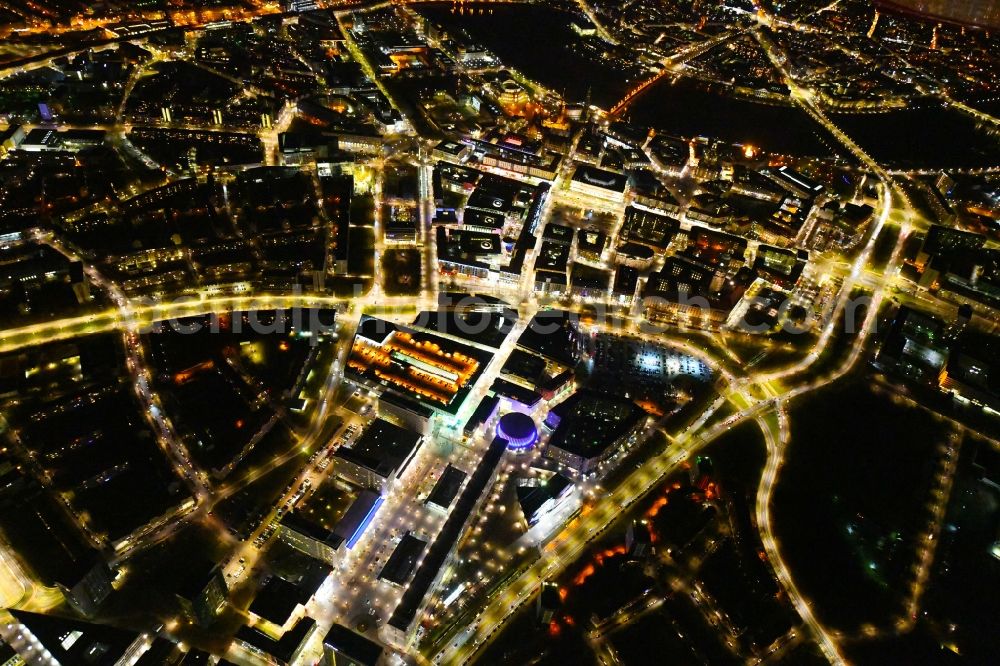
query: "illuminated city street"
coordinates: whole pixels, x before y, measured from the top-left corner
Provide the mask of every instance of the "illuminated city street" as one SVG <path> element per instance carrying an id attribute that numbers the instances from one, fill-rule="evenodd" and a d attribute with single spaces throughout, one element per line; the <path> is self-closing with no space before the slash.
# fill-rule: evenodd
<path id="1" fill-rule="evenodd" d="M 0 607 L 0 664 L 261 665 L 780 664 L 988 663 L 996 656 L 1000 568 L 1000 42 L 1000 3 L 778 2 L 670 3 L 608 0 L 120 2 L 85 7 L 59 0 L 0 2 Z"/>

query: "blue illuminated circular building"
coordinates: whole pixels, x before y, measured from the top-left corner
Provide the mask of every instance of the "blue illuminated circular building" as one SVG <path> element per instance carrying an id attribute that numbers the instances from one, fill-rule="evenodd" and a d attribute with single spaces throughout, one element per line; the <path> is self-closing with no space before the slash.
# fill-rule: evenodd
<path id="1" fill-rule="evenodd" d="M 539 436 L 535 423 L 531 417 L 519 412 L 510 412 L 501 417 L 497 426 L 496 434 L 507 441 L 507 447 L 511 450 L 528 450 L 537 443 Z"/>

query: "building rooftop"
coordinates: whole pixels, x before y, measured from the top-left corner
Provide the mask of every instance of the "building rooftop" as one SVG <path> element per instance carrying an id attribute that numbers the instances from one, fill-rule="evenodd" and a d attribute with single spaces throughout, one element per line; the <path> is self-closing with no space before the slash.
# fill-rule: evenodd
<path id="1" fill-rule="evenodd" d="M 285 514 L 281 520 L 281 525 L 287 528 L 295 531 L 314 540 L 326 543 L 335 548 L 343 541 L 333 531 L 324 527 L 313 520 L 302 511 L 298 510 L 293 510 Z"/>
<path id="2" fill-rule="evenodd" d="M 289 664 L 292 660 L 304 640 L 315 627 L 316 623 L 314 619 L 306 617 L 299 620 L 293 628 L 283 634 L 280 639 L 276 640 L 252 627 L 242 626 L 236 635 L 237 639 L 278 660 L 279 664 Z"/>
<path id="3" fill-rule="evenodd" d="M 496 378 L 490 388 L 491 392 L 517 402 L 526 407 L 533 407 L 540 401 L 542 397 L 540 393 L 511 382 L 501 378 Z"/>
<path id="4" fill-rule="evenodd" d="M 572 485 L 572 481 L 563 475 L 556 473 L 546 481 L 533 485 L 518 485 L 516 489 L 517 500 L 523 513 L 530 526 L 536 522 L 536 516 L 545 504 L 558 498 Z"/>
<path id="5" fill-rule="evenodd" d="M 219 565 L 206 558 L 190 560 L 184 568 L 184 576 L 175 588 L 175 593 L 187 600 L 191 601 L 199 596 L 214 577 L 218 575 Z"/>
<path id="6" fill-rule="evenodd" d="M 382 646 L 340 624 L 333 624 L 323 640 L 324 647 L 342 655 L 356 663 L 366 666 L 375 666 L 382 654 L 383 650 Z"/>
<path id="7" fill-rule="evenodd" d="M 17 622 L 28 631 L 38 644 L 37 649 L 44 649 L 59 663 L 68 666 L 89 666 L 99 664 L 113 664 L 124 657 L 131 645 L 141 636 L 137 633 L 103 625 L 49 615 L 45 615 L 12 609 L 9 611 Z"/>
<path id="8" fill-rule="evenodd" d="M 628 266 L 619 266 L 616 271 L 612 287 L 612 292 L 616 295 L 629 297 L 634 295 L 638 282 L 638 271 Z"/>
<path id="9" fill-rule="evenodd" d="M 574 314 L 559 310 L 546 310 L 536 314 L 518 339 L 517 346 L 536 353 L 549 360 L 568 366 L 574 366 L 579 357 L 577 347 L 579 333 Z"/>
<path id="10" fill-rule="evenodd" d="M 795 285 L 800 277 L 808 260 L 808 252 L 804 250 L 792 250 L 765 245 L 760 245 L 757 250 L 755 261 L 753 265 L 754 270 L 761 276 L 779 285 L 787 288 Z"/>
<path id="11" fill-rule="evenodd" d="M 411 456 L 423 437 L 420 433 L 399 426 L 380 418 L 376 418 L 366 429 L 350 449 L 353 453 L 371 457 L 389 464 L 394 468 L 398 467 Z"/>
<path id="12" fill-rule="evenodd" d="M 449 464 L 442 473 L 431 492 L 426 501 L 427 503 L 432 504 L 446 510 L 450 507 L 467 476 L 465 472 Z M 491 398 L 494 400 L 499 401 L 495 398 Z"/>
<path id="13" fill-rule="evenodd" d="M 362 319 L 348 359 L 347 374 L 359 381 L 384 387 L 414 400 L 425 406 L 453 414 L 460 408 L 465 397 L 491 357 L 491 352 L 424 331 L 410 329 L 367 316 Z"/>
<path id="14" fill-rule="evenodd" d="M 661 214 L 641 209 L 630 205 L 626 210 L 623 223 L 618 238 L 624 243 L 641 243 L 663 251 L 667 248 L 680 229 L 680 223 L 677 219 Z"/>
<path id="15" fill-rule="evenodd" d="M 464 226 L 496 230 L 501 230 L 505 223 L 505 219 L 502 214 L 496 212 L 486 211 L 478 209 L 467 208 L 464 213 L 462 222 Z"/>
<path id="16" fill-rule="evenodd" d="M 546 370 L 546 361 L 541 357 L 521 349 L 514 349 L 508 357 L 501 369 L 501 374 L 508 375 L 521 379 L 533 385 L 538 384 Z"/>
<path id="17" fill-rule="evenodd" d="M 611 279 L 611 273 L 609 271 L 578 262 L 574 262 L 571 268 L 570 277 L 571 285 L 575 288 L 603 291 L 608 289 Z"/>
<path id="18" fill-rule="evenodd" d="M 546 224 L 542 235 L 544 239 L 567 244 L 572 243 L 573 233 L 573 228 L 568 226 L 550 222 Z"/>
<path id="19" fill-rule="evenodd" d="M 296 585 L 277 576 L 272 576 L 264 584 L 255 597 L 249 608 L 249 612 L 278 626 L 284 625 L 299 604 L 303 604 L 308 601 L 308 596 Z"/>
<path id="20" fill-rule="evenodd" d="M 407 532 L 402 538 L 386 562 L 378 576 L 379 579 L 383 579 L 400 586 L 404 586 L 412 575 L 428 543 Z"/>
<path id="21" fill-rule="evenodd" d="M 600 254 L 603 250 L 607 243 L 607 235 L 603 232 L 590 229 L 579 229 L 577 232 L 577 245 L 579 251 Z"/>
<path id="22" fill-rule="evenodd" d="M 519 412 L 509 412 L 501 417 L 497 425 L 496 432 L 497 436 L 506 440 L 510 449 L 519 450 L 530 448 L 538 441 L 538 431 L 535 422 L 529 415 Z"/>
<path id="23" fill-rule="evenodd" d="M 346 540 L 348 549 L 352 548 L 370 523 L 383 502 L 383 498 L 376 492 L 369 490 L 363 490 L 347 511 L 334 529 L 334 533 L 339 537 Z"/>
<path id="24" fill-rule="evenodd" d="M 451 141 L 442 141 L 433 147 L 435 151 L 439 151 L 454 157 L 457 157 L 468 148 L 463 144 Z"/>
<path id="25" fill-rule="evenodd" d="M 578 392 L 552 409 L 546 422 L 557 425 L 548 443 L 548 447 L 557 447 L 586 459 L 598 457 L 646 417 L 646 413 L 628 398 L 584 389 Z"/>
<path id="26" fill-rule="evenodd" d="M 579 164 L 576 168 L 572 177 L 572 181 L 614 192 L 623 193 L 627 187 L 628 179 L 624 175 L 582 164 Z"/>
<path id="27" fill-rule="evenodd" d="M 134 666 L 200 666 L 209 664 L 210 653 L 205 651 L 193 648 L 184 653 L 178 644 L 165 638 L 155 637 L 148 650 L 144 652 L 134 664 Z M 0 664 L 8 665 L 3 656 L 0 656 Z"/>
<path id="28" fill-rule="evenodd" d="M 467 201 L 467 208 L 480 210 L 501 215 L 506 215 L 514 211 L 514 193 L 506 188 L 493 186 L 493 182 L 484 177 Z"/>
<path id="29" fill-rule="evenodd" d="M 483 397 L 464 427 L 464 432 L 469 435 L 476 429 L 492 417 L 495 413 L 499 403 L 498 397 L 488 395 Z"/>

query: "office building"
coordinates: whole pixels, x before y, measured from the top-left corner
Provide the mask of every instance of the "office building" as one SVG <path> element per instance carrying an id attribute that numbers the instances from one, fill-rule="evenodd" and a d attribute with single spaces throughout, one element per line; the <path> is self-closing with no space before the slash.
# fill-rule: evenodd
<path id="1" fill-rule="evenodd" d="M 627 178 L 623 175 L 580 163 L 576 168 L 569 184 L 570 191 L 592 197 L 609 200 L 613 202 L 623 202 L 628 184 Z"/>
<path id="2" fill-rule="evenodd" d="M 552 409 L 546 418 L 544 425 L 553 432 L 545 448 L 545 456 L 580 474 L 590 474 L 598 471 L 599 466 L 631 443 L 641 430 L 646 420 L 646 413 L 629 399 L 609 394 L 604 394 L 589 390 L 581 390 Z"/>
<path id="3" fill-rule="evenodd" d="M 327 666 L 376 666 L 383 654 L 383 647 L 377 643 L 355 632 L 340 624 L 333 624 L 323 640 L 324 654 Z"/>
<path id="4" fill-rule="evenodd" d="M 350 448 L 342 447 L 335 453 L 333 461 L 337 475 L 360 487 L 378 491 L 384 494 L 395 480 L 403 476 L 407 472 L 423 441 L 423 436 L 419 433 L 393 424 L 378 417 Z"/>

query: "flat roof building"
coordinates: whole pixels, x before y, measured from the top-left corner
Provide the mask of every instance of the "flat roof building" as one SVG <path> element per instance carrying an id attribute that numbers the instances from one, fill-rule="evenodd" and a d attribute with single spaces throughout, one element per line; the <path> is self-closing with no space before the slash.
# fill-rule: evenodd
<path id="1" fill-rule="evenodd" d="M 333 624 L 323 640 L 324 653 L 327 666 L 376 666 L 383 653 L 383 647 L 377 643 L 355 632 L 340 624 Z"/>
<path id="2" fill-rule="evenodd" d="M 277 627 L 283 627 L 299 606 L 308 601 L 308 595 L 304 596 L 298 586 L 277 576 L 267 579 L 254 598 L 248 610 L 251 615 L 266 621 Z"/>
<path id="3" fill-rule="evenodd" d="M 465 472 L 449 464 L 441 474 L 426 501 L 427 505 L 446 511 L 449 509 L 467 476 Z"/>
<path id="4" fill-rule="evenodd" d="M 237 632 L 236 639 L 246 650 L 266 663 L 276 666 L 285 666 L 294 662 L 298 659 L 309 640 L 313 636 L 317 626 L 314 619 L 306 617 L 299 620 L 294 627 L 285 632 L 277 640 L 253 627 L 244 626 Z"/>
<path id="5" fill-rule="evenodd" d="M 421 433 L 398 426 L 378 417 L 372 422 L 353 446 L 349 448 L 340 448 L 334 455 L 335 470 L 338 475 L 359 486 L 384 493 L 393 482 L 405 474 L 416 455 L 423 440 Z"/>
<path id="6" fill-rule="evenodd" d="M 142 634 L 105 625 L 11 609 L 10 613 L 16 625 L 14 632 L 21 639 L 16 646 L 27 663 L 55 663 L 67 665 L 133 663 L 149 646 L 148 637 Z M 42 659 L 42 655 L 48 656 L 48 660 Z"/>
<path id="7" fill-rule="evenodd" d="M 553 433 L 546 446 L 545 456 L 583 474 L 594 473 L 600 464 L 610 458 L 623 447 L 638 433 L 646 419 L 646 413 L 630 400 L 610 394 L 604 394 L 589 390 L 581 390 L 552 409 L 547 416 L 545 424 Z"/>
<path id="8" fill-rule="evenodd" d="M 800 173 L 786 166 L 781 166 L 775 169 L 764 172 L 779 184 L 800 197 L 815 197 L 821 193 L 826 189 L 823 185 Z"/>
<path id="9" fill-rule="evenodd" d="M 624 305 L 629 305 L 634 299 L 638 283 L 638 271 L 631 267 L 624 265 L 617 267 L 612 285 L 612 295 L 620 303 Z"/>
<path id="10" fill-rule="evenodd" d="M 463 431 L 466 437 L 471 436 L 495 415 L 499 404 L 499 398 L 487 395 L 480 402 L 466 423 Z"/>
<path id="11" fill-rule="evenodd" d="M 345 540 L 340 536 L 307 518 L 298 511 L 290 511 L 283 516 L 276 532 L 278 539 L 295 549 L 323 562 L 333 565 L 336 560 L 336 554 L 343 544 Z"/>
<path id="12" fill-rule="evenodd" d="M 530 527 L 536 525 L 546 512 L 566 494 L 572 490 L 573 484 L 571 480 L 564 476 L 557 473 L 544 482 L 540 483 L 518 485 L 516 489 L 517 501 Z"/>
<path id="13" fill-rule="evenodd" d="M 525 408 L 530 409 L 537 405 L 542 398 L 540 393 L 509 381 L 501 378 L 497 378 L 490 387 L 490 391 L 497 395 L 519 404 Z"/>
<path id="14" fill-rule="evenodd" d="M 760 245 L 757 250 L 753 268 L 757 275 L 784 289 L 791 289 L 797 284 L 808 260 L 808 251 L 787 249 L 766 245 Z"/>
<path id="15" fill-rule="evenodd" d="M 393 551 L 377 577 L 397 586 L 405 586 L 411 577 L 428 543 L 415 537 L 410 532 L 406 532 Z"/>
<path id="16" fill-rule="evenodd" d="M 624 175 L 580 163 L 576 168 L 570 182 L 569 189 L 580 194 L 618 202 L 624 201 L 625 192 L 629 181 Z"/>
<path id="17" fill-rule="evenodd" d="M 462 221 L 463 227 L 473 230 L 484 232 L 492 232 L 499 233 L 506 221 L 504 215 L 494 212 L 468 208 L 464 212 Z"/>
<path id="18" fill-rule="evenodd" d="M 619 241 L 624 244 L 632 242 L 645 245 L 660 251 L 665 251 L 680 229 L 680 223 L 676 218 L 635 207 L 630 206 L 626 208 L 623 223 L 618 235 Z"/>
<path id="19" fill-rule="evenodd" d="M 430 421 L 434 413 L 431 409 L 415 401 L 394 392 L 384 392 L 378 397 L 378 415 L 383 416 L 388 416 L 397 420 L 414 431 L 424 435 L 428 434 Z"/>
<path id="20" fill-rule="evenodd" d="M 579 229 L 577 232 L 577 249 L 579 254 L 587 258 L 594 260 L 599 260 L 607 244 L 608 238 L 607 234 L 603 232 L 591 229 Z"/>
<path id="21" fill-rule="evenodd" d="M 755 278 L 755 274 L 751 268 L 744 266 L 733 272 L 724 269 L 687 256 L 675 255 L 667 259 L 662 270 L 649 276 L 642 293 L 644 313 L 650 320 L 673 321 L 684 321 L 692 325 L 708 328 L 722 325 Z"/>
<path id="22" fill-rule="evenodd" d="M 580 357 L 580 347 L 581 337 L 578 327 L 576 314 L 560 310 L 545 310 L 537 313 L 518 339 L 517 346 L 537 354 L 550 361 L 566 366 L 575 366 Z"/>
<path id="23" fill-rule="evenodd" d="M 363 316 L 357 330 L 348 359 L 345 375 L 352 382 L 380 392 L 391 391 L 404 396 L 428 408 L 453 415 L 458 411 L 493 354 L 485 350 L 423 330 L 416 330 L 373 317 Z"/>
<path id="24" fill-rule="evenodd" d="M 347 510 L 342 518 L 334 529 L 334 533 L 345 541 L 345 547 L 350 550 L 356 544 L 372 521 L 374 517 L 384 500 L 381 495 L 371 490 L 363 490 Z"/>

